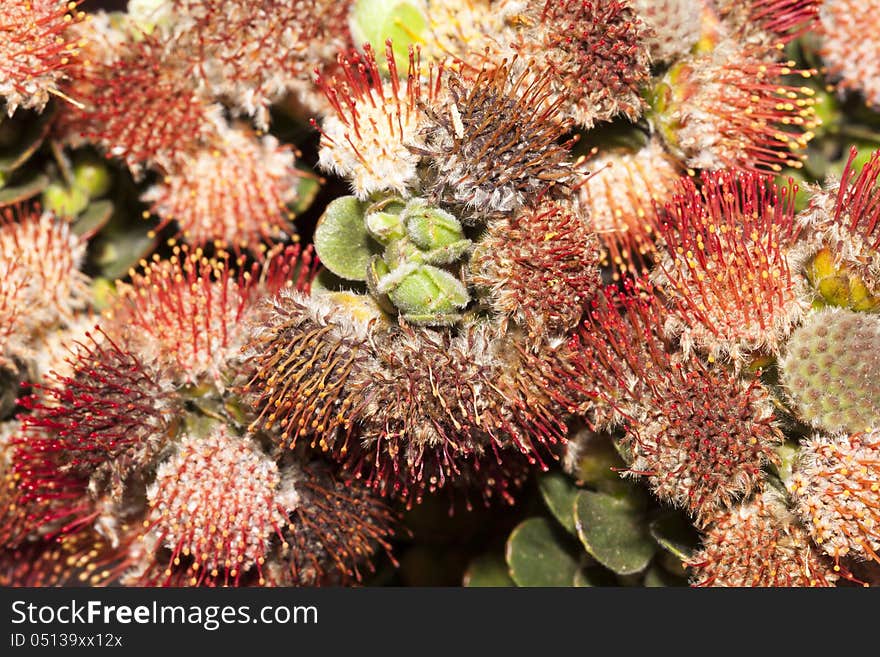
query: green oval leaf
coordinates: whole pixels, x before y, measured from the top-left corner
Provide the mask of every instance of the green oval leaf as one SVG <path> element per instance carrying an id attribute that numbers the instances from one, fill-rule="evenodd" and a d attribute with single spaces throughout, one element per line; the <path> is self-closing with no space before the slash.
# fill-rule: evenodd
<path id="1" fill-rule="evenodd" d="M 315 249 L 323 265 L 334 274 L 342 278 L 354 281 L 365 281 L 367 266 L 372 255 L 378 252 L 378 247 L 368 234 L 364 222 L 364 204 L 353 196 L 344 196 L 331 202 L 319 220 L 314 235 Z"/>
<path id="2" fill-rule="evenodd" d="M 28 179 L 24 182 L 11 186 L 3 187 L 0 191 L 0 207 L 12 205 L 31 198 L 38 195 L 43 192 L 50 182 L 49 178 L 43 174 L 38 174 Z"/>
<path id="3" fill-rule="evenodd" d="M 112 201 L 106 200 L 102 200 L 91 203 L 85 211 L 73 222 L 72 227 L 73 232 L 79 236 L 91 237 L 99 231 L 109 222 L 114 210 L 114 205 Z"/>
<path id="4" fill-rule="evenodd" d="M 641 572 L 647 565 L 655 551 L 655 545 L 647 529 L 646 522 L 640 507 L 627 498 L 614 497 L 608 494 L 590 491 L 581 491 L 575 500 L 575 516 L 578 535 L 587 551 L 600 563 L 619 575 L 626 575 Z"/>
<path id="5" fill-rule="evenodd" d="M 567 531 L 573 535 L 577 535 L 574 516 L 574 503 L 579 490 L 567 476 L 559 472 L 551 472 L 541 476 L 539 480 L 539 489 L 546 505 L 553 515 Z"/>
<path id="6" fill-rule="evenodd" d="M 579 565 L 577 559 L 565 544 L 565 536 L 548 518 L 536 517 L 525 520 L 516 527 L 508 538 L 506 549 L 506 559 L 511 577 L 517 585 L 527 587 L 571 587 Z"/>

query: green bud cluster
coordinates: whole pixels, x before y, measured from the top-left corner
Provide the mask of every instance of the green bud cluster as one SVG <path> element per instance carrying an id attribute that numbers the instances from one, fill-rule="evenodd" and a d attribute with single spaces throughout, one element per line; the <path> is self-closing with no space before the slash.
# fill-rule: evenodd
<path id="1" fill-rule="evenodd" d="M 351 196 L 331 203 L 318 225 L 315 235 L 315 246 L 322 263 L 333 273 L 347 280 L 364 281 L 369 292 L 388 313 L 398 313 L 408 322 L 420 325 L 449 325 L 460 319 L 461 313 L 471 300 L 461 276 L 461 266 L 471 250 L 472 242 L 465 236 L 461 222 L 451 214 L 418 198 L 407 201 L 394 197 L 382 199 L 368 205 L 359 202 Z"/>

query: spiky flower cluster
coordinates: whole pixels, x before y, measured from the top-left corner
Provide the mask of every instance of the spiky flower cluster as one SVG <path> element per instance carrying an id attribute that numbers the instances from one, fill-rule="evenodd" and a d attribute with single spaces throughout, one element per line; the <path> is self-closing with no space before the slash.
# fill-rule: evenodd
<path id="1" fill-rule="evenodd" d="M 609 290 L 603 303 L 596 307 L 582 336 L 586 370 L 596 371 L 593 377 L 600 399 L 612 408 L 611 420 L 621 422 L 626 433 L 623 441 L 631 456 L 627 474 L 647 477 L 649 485 L 659 498 L 692 513 L 700 525 L 708 522 L 736 500 L 762 487 L 762 466 L 777 459 L 772 449 L 783 439 L 773 420 L 768 394 L 756 380 L 746 384 L 727 370 L 707 365 L 694 356 L 671 352 L 662 338 L 667 311 L 653 297 L 617 296 Z M 613 311 L 613 304 L 621 305 L 620 315 Z"/>
<path id="2" fill-rule="evenodd" d="M 838 577 L 831 563 L 813 547 L 806 532 L 796 522 L 777 492 L 769 490 L 751 501 L 718 516 L 704 539 L 703 548 L 689 559 L 688 565 L 694 572 L 694 582 L 696 586 L 755 587 L 779 586 L 792 587 L 833 586 Z"/>
<path id="3" fill-rule="evenodd" d="M 658 230 L 666 245 L 661 261 L 653 276 L 660 288 L 674 300 L 677 311 L 670 320 L 668 328 L 672 334 L 680 336 L 685 351 L 695 348 L 714 358 L 725 357 L 737 362 L 749 351 L 764 350 L 774 353 L 807 308 L 787 256 L 797 236 L 793 205 L 795 191 L 791 184 L 780 189 L 766 177 L 754 174 L 722 172 L 704 175 L 702 189 L 698 190 L 692 179 L 685 179 L 662 214 Z"/>
<path id="4" fill-rule="evenodd" d="M 471 259 L 471 281 L 476 286 L 485 288 L 494 311 L 504 318 L 513 318 L 517 325 L 527 327 L 531 334 L 562 333 L 571 329 L 580 321 L 587 302 L 594 296 L 599 284 L 598 270 L 594 265 L 596 258 L 595 235 L 572 207 L 547 201 L 540 208 L 521 211 L 510 218 L 493 222 Z M 532 291 L 544 289 L 548 293 L 543 298 L 531 299 Z"/>
<path id="5" fill-rule="evenodd" d="M 817 435 L 803 444 L 790 485 L 796 512 L 804 521 L 816 543 L 837 562 L 851 553 L 859 558 L 880 561 L 878 533 L 880 526 L 880 513 L 876 504 L 880 483 L 880 434 L 875 430 L 867 433 L 843 434 L 829 436 Z"/>
<path id="6" fill-rule="evenodd" d="M 68 225 L 61 219 L 35 208 L 22 207 L 17 209 L 0 209 L 0 365 L 10 366 L 17 360 L 21 365 L 33 357 L 48 332 L 62 324 L 73 321 L 75 312 L 86 307 L 89 303 L 88 280 L 79 270 L 85 254 L 86 242 L 72 233 Z"/>
<path id="7" fill-rule="evenodd" d="M 46 105 L 51 95 L 61 94 L 61 83 L 79 52 L 78 38 L 70 28 L 72 22 L 82 20 L 84 14 L 76 9 L 82 0 L 71 1 L 67 0 L 11 0 L 3 4 L 3 14 L 0 18 L 0 99 L 5 100 L 5 111 L 10 117 L 18 108 L 42 110 Z"/>
<path id="8" fill-rule="evenodd" d="M 523 206 L 527 199 L 534 199 L 549 191 L 555 196 L 562 195 L 573 178 L 573 168 L 567 155 L 572 142 L 560 144 L 561 137 L 571 128 L 571 123 L 560 117 L 560 102 L 549 103 L 550 76 L 530 77 L 527 71 L 514 76 L 515 67 L 504 64 L 490 72 L 483 70 L 472 83 L 453 76 L 448 79 L 448 105 L 427 109 L 428 126 L 423 130 L 425 147 L 416 152 L 426 155 L 429 177 L 426 186 L 431 199 L 460 210 L 465 221 L 484 221 L 489 217 L 507 215 Z"/>
<path id="9" fill-rule="evenodd" d="M 579 540 L 591 553 L 625 527 L 670 549 L 657 505 L 691 520 L 703 544 L 683 560 L 697 585 L 829 585 L 860 572 L 857 561 L 877 560 L 877 487 L 876 310 L 880 308 L 879 157 L 839 156 L 839 127 L 820 124 L 840 111 L 820 82 L 810 33 L 822 13 L 825 63 L 841 89 L 872 89 L 852 59 L 852 21 L 835 13 L 845 2 L 806 0 L 662 0 L 352 0 L 150 0 L 81 20 L 76 3 L 14 0 L 0 22 L 0 96 L 9 114 L 0 132 L 0 584 L 297 585 L 358 583 L 372 569 L 370 555 L 389 548 L 394 515 L 380 498 L 412 506 L 437 492 L 511 502 L 534 471 L 548 468 L 579 428 L 604 439 L 612 455 L 582 478 L 589 495 L 575 492 Z M 320 196 L 311 248 L 297 247 L 292 219 L 314 199 L 320 181 L 307 162 L 338 178 Z M 559 504 L 540 482 L 549 507 L 563 521 L 571 500 Z M 156 215 L 153 232 L 133 230 L 128 219 Z M 642 485 L 654 495 L 635 502 L 626 497 Z M 618 545 L 603 566 L 630 556 Z M 810 424 L 823 433 L 797 445 Z M 627 516 L 605 526 L 608 508 Z M 657 546 L 634 550 L 645 564 Z M 826 169 L 842 175 L 813 185 Z M 29 201 L 42 193 L 46 213 Z"/>
<path id="10" fill-rule="evenodd" d="M 654 91 L 660 129 L 668 147 L 679 154 L 690 167 L 710 169 L 729 167 L 776 172 L 786 167 L 800 168 L 802 157 L 799 153 L 813 137 L 818 124 L 814 108 L 815 91 L 804 83 L 814 72 L 796 68 L 792 61 L 776 61 L 776 50 L 725 40 L 708 53 L 691 56 L 674 65 Z M 794 79 L 790 82 L 783 81 L 786 75 Z"/>

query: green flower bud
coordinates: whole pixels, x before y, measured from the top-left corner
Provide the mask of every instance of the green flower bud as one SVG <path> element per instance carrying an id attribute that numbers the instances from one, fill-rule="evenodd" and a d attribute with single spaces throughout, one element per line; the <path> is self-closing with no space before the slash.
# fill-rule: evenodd
<path id="1" fill-rule="evenodd" d="M 428 251 L 445 247 L 461 241 L 465 239 L 461 223 L 451 214 L 441 209 L 428 206 L 421 199 L 415 199 L 408 204 L 404 213 L 404 220 L 408 237 L 421 249 Z"/>
<path id="2" fill-rule="evenodd" d="M 100 198 L 108 193 L 111 187 L 112 179 L 108 168 L 102 161 L 93 158 L 89 158 L 76 163 L 73 168 L 73 186 L 87 194 L 90 199 Z"/>
<path id="3" fill-rule="evenodd" d="M 448 272 L 430 265 L 419 265 L 403 276 L 389 292 L 389 298 L 405 319 L 414 323 L 431 325 L 452 323 L 459 318 L 458 312 L 466 306 L 470 300 L 467 290 L 460 280 Z"/>
<path id="4" fill-rule="evenodd" d="M 88 207 L 89 201 L 88 195 L 81 189 L 77 187 L 68 188 L 60 183 L 51 183 L 44 191 L 42 197 L 43 206 L 58 216 L 63 217 L 74 217 L 78 215 Z"/>
<path id="5" fill-rule="evenodd" d="M 373 238 L 381 243 L 386 245 L 394 241 L 401 239 L 406 235 L 401 214 L 405 208 L 405 204 L 400 199 L 392 198 L 375 203 L 366 210 L 365 224 L 368 231 Z"/>

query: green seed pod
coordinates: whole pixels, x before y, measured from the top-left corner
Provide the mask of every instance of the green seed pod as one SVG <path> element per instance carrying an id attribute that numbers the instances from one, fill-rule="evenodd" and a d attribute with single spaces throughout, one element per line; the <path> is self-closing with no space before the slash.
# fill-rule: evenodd
<path id="1" fill-rule="evenodd" d="M 842 431 L 855 432 L 869 430 L 880 423 L 880 317 L 838 308 L 828 308 L 810 315 L 805 323 L 793 333 L 787 345 L 785 354 L 779 363 L 782 382 L 795 409 L 804 420 L 816 427 L 832 432 Z"/>

